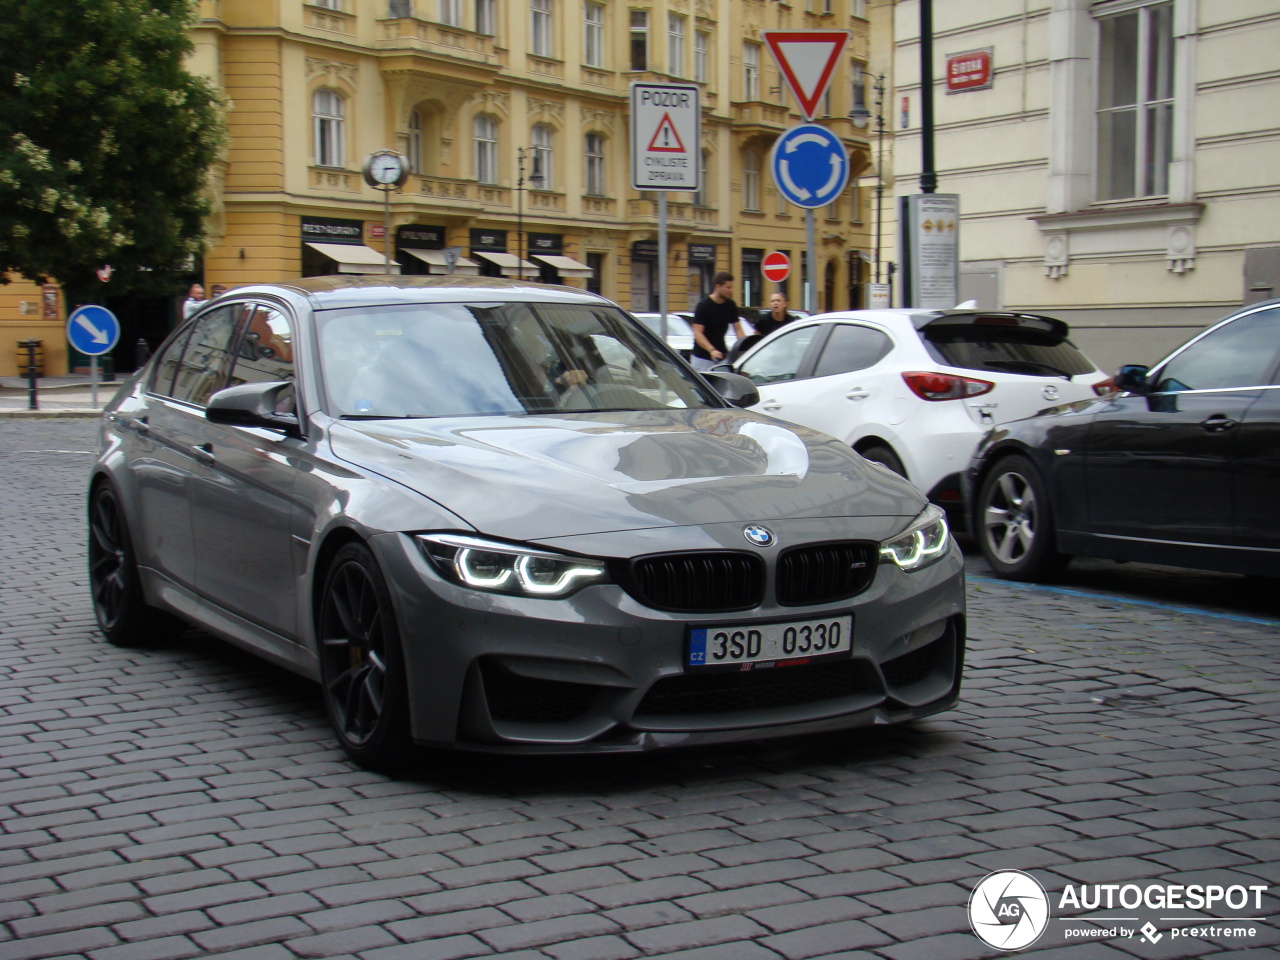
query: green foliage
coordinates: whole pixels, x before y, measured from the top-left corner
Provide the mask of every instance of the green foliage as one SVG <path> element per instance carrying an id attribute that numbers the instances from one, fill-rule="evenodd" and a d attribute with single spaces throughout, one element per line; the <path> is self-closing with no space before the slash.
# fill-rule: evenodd
<path id="1" fill-rule="evenodd" d="M 76 292 L 94 288 L 94 269 L 109 262 L 115 270 L 112 293 L 171 284 L 188 256 L 200 253 L 209 206 L 207 175 L 225 137 L 220 98 L 211 83 L 186 71 L 183 58 L 193 50 L 188 31 L 194 19 L 192 0 L 0 0 L 0 274 L 13 272 L 39 282 L 53 275 L 76 301 Z"/>

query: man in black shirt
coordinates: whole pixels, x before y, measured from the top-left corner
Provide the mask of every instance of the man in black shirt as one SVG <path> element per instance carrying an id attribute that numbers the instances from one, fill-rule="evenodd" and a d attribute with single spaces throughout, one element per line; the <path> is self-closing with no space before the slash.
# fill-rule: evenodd
<path id="1" fill-rule="evenodd" d="M 780 292 L 775 292 L 770 297 L 770 310 L 761 312 L 758 318 L 753 324 L 756 333 L 762 336 L 766 336 L 792 320 L 797 319 L 797 315 L 787 313 L 787 297 Z"/>
<path id="2" fill-rule="evenodd" d="M 743 336 L 738 306 L 731 298 L 734 277 L 730 273 L 722 271 L 714 275 L 712 293 L 696 305 L 691 326 L 694 334 L 692 363 L 696 370 L 706 370 L 724 361 L 728 352 L 725 342 L 725 336 L 731 325 L 740 340 Z"/>

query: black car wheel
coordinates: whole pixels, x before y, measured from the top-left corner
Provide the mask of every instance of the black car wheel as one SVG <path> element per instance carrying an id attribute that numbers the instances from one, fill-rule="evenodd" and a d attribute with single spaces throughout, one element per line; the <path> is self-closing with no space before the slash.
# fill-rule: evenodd
<path id="1" fill-rule="evenodd" d="M 95 615 L 100 629 L 108 641 L 119 646 L 137 646 L 152 645 L 171 638 L 186 627 L 179 619 L 148 605 L 145 601 L 126 520 L 119 496 L 110 483 L 103 481 L 95 487 L 90 495 L 88 556 L 91 592 Z"/>
<path id="2" fill-rule="evenodd" d="M 901 461 L 891 448 L 881 445 L 872 445 L 858 452 L 865 459 L 882 465 L 900 476 L 906 477 L 906 471 Z"/>
<path id="3" fill-rule="evenodd" d="M 996 574 L 1006 579 L 1032 581 L 1051 579 L 1062 572 L 1070 558 L 1058 552 L 1047 488 L 1039 473 L 1030 460 L 1021 456 L 1011 456 L 1000 461 L 982 482 L 976 519 L 981 550 Z"/>
<path id="4" fill-rule="evenodd" d="M 318 634 L 324 695 L 329 718 L 342 748 L 355 760 L 366 767 L 387 768 L 405 760 L 411 744 L 408 722 L 408 700 L 403 658 L 395 614 L 385 579 L 372 553 L 361 543 L 349 543 L 336 553 L 326 576 L 318 614 Z"/>

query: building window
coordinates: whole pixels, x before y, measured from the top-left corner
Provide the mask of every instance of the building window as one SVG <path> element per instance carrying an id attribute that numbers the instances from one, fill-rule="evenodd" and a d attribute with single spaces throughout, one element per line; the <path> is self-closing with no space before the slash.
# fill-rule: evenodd
<path id="1" fill-rule="evenodd" d="M 1174 44 L 1172 26 L 1173 4 L 1161 3 L 1143 7 L 1099 20 L 1099 100 L 1097 134 L 1097 188 L 1099 201 L 1167 195 L 1172 147 L 1174 95 Z"/>
<path id="2" fill-rule="evenodd" d="M 605 196 L 604 139 L 601 135 L 592 133 L 585 136 L 586 186 L 586 194 L 592 196 Z"/>
<path id="3" fill-rule="evenodd" d="M 495 121 L 488 116 L 480 115 L 474 119 L 474 172 L 477 182 L 491 184 L 497 183 L 497 127 Z"/>
<path id="4" fill-rule="evenodd" d="M 496 0 L 475 0 L 475 31 L 479 34 L 491 36 L 496 35 Z"/>
<path id="5" fill-rule="evenodd" d="M 699 30 L 694 34 L 694 78 L 696 82 L 703 83 L 708 82 L 709 72 L 710 32 Z"/>
<path id="6" fill-rule="evenodd" d="M 395 19 L 408 18 L 413 16 L 413 4 L 412 0 L 388 0 L 388 18 Z"/>
<path id="7" fill-rule="evenodd" d="M 553 55 L 551 6 L 552 0 L 531 0 L 531 37 L 530 52 L 537 56 L 549 58 Z"/>
<path id="8" fill-rule="evenodd" d="M 673 77 L 682 77 L 685 71 L 684 62 L 685 33 L 686 17 L 675 14 L 668 14 L 668 74 Z"/>
<path id="9" fill-rule="evenodd" d="M 635 71 L 644 71 L 648 69 L 648 34 L 649 24 L 647 11 L 632 10 L 630 14 L 630 70 Z"/>
<path id="10" fill-rule="evenodd" d="M 758 211 L 760 207 L 760 156 L 757 152 L 749 150 L 743 153 L 743 209 L 750 211 Z"/>
<path id="11" fill-rule="evenodd" d="M 744 43 L 743 50 L 743 101 L 755 101 L 759 99 L 760 70 L 760 45 L 752 43 Z"/>
<path id="12" fill-rule="evenodd" d="M 604 63 L 604 26 L 605 8 L 603 4 L 588 1 L 584 6 L 584 62 L 587 67 L 602 67 Z"/>
<path id="13" fill-rule="evenodd" d="M 340 11 L 343 9 L 341 0 L 311 0 L 314 6 Z"/>
<path id="14" fill-rule="evenodd" d="M 699 159 L 699 188 L 694 195 L 694 202 L 697 207 L 710 207 L 709 198 L 708 157 L 707 151 L 701 151 Z"/>
<path id="15" fill-rule="evenodd" d="M 343 98 L 335 91 L 323 89 L 313 93 L 314 154 L 316 166 L 344 167 L 345 162 L 344 135 L 344 112 L 345 106 Z"/>
<path id="16" fill-rule="evenodd" d="M 422 122 L 420 112 L 416 109 L 410 112 L 408 120 L 408 133 L 406 144 L 409 169 L 412 173 L 419 174 L 423 173 L 423 152 Z"/>
<path id="17" fill-rule="evenodd" d="M 437 0 L 438 23 L 450 26 L 461 26 L 461 0 Z"/>
<path id="18" fill-rule="evenodd" d="M 850 16 L 866 19 L 866 0 L 851 0 L 850 11 Z"/>
<path id="19" fill-rule="evenodd" d="M 547 125 L 539 124 L 532 127 L 531 138 L 531 165 L 529 178 L 531 189 L 544 190 L 553 190 L 552 180 L 553 160 L 553 131 Z"/>

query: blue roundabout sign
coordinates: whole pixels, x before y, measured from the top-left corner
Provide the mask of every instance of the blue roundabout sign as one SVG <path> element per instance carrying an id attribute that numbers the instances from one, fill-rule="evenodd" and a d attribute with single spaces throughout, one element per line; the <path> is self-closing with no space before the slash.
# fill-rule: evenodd
<path id="1" fill-rule="evenodd" d="M 817 124 L 802 124 L 783 133 L 774 144 L 770 157 L 770 169 L 779 190 L 788 201 L 803 208 L 824 207 L 840 196 L 848 182 L 850 171 L 848 154 L 839 138 L 828 129 Z"/>

